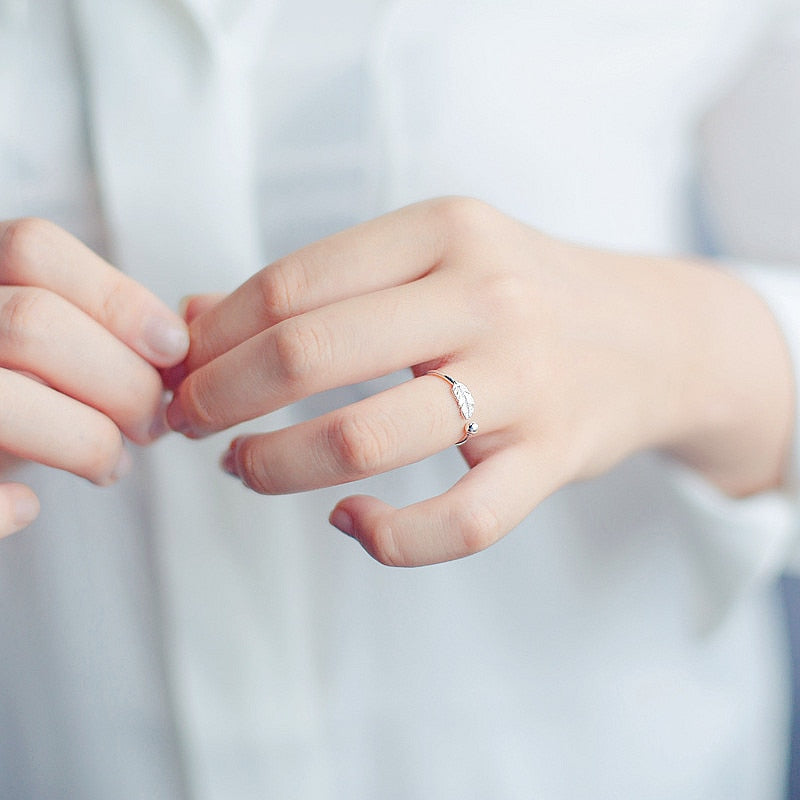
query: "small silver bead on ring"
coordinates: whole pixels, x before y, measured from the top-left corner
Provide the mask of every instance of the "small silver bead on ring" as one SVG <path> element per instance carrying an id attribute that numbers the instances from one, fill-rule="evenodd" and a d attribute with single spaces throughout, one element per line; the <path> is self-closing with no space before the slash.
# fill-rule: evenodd
<path id="1" fill-rule="evenodd" d="M 436 376 L 450 384 L 452 393 L 458 405 L 459 411 L 462 417 L 465 421 L 463 438 L 456 442 L 456 446 L 462 445 L 473 435 L 477 433 L 478 429 L 478 423 L 472 420 L 475 409 L 475 402 L 472 394 L 466 385 L 446 374 L 432 369 L 425 374 Z"/>

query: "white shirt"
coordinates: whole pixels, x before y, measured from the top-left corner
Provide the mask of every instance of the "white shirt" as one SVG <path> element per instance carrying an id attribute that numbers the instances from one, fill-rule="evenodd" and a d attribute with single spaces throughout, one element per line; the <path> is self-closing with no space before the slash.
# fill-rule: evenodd
<path id="1" fill-rule="evenodd" d="M 731 502 L 673 463 L 653 454 L 638 455 L 599 480 L 566 488 L 542 504 L 519 528 L 486 553 L 449 564 L 404 572 L 381 567 L 325 523 L 329 509 L 350 487 L 279 498 L 256 497 L 220 472 L 216 462 L 231 434 L 198 443 L 171 437 L 137 456 L 136 474 L 109 491 L 33 466 L 25 474 L 43 498 L 44 513 L 31 531 L 0 543 L 0 793 L 4 797 L 57 798 L 491 798 L 767 799 L 781 797 L 789 706 L 784 642 L 770 580 L 794 553 L 795 506 L 791 491 Z M 724 248 L 737 162 L 724 154 L 740 76 L 779 18 L 778 3 L 681 0 L 520 2 L 373 0 L 271 2 L 6 0 L 0 7 L 0 218 L 29 214 L 51 217 L 81 236 L 171 303 L 189 292 L 232 288 L 267 261 L 310 240 L 404 203 L 444 193 L 473 194 L 552 234 L 603 246 L 671 254 L 696 247 L 695 158 L 702 153 L 709 228 Z M 422 464 L 365 482 L 362 489 L 403 505 L 447 488 L 465 469 L 455 448 Z M 780 314 L 790 345 L 800 347 L 792 297 L 800 293 L 794 275 L 747 267 L 746 273 Z M 375 389 L 369 385 L 334 391 L 247 426 L 258 430 L 290 423 Z M 774 255 L 732 244 L 733 255 Z M 753 218 L 745 209 L 732 228 L 741 232 Z"/>

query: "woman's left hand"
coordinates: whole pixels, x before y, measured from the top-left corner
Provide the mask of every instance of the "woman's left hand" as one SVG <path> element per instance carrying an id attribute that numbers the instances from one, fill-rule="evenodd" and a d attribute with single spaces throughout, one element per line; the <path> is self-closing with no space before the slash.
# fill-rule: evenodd
<path id="1" fill-rule="evenodd" d="M 191 348 L 168 417 L 173 428 L 196 438 L 276 410 L 309 395 L 411 367 L 415 379 L 287 429 L 235 439 L 224 459 L 225 468 L 258 493 L 279 494 L 341 484 L 419 461 L 463 439 L 468 421 L 480 427 L 461 447 L 470 470 L 446 493 L 399 510 L 367 495 L 344 498 L 331 513 L 332 523 L 354 537 L 380 562 L 413 566 L 456 558 L 486 548 L 519 523 L 541 500 L 566 483 L 598 475 L 638 449 L 658 447 L 671 451 L 731 494 L 745 494 L 778 482 L 791 427 L 792 383 L 788 355 L 776 325 L 758 297 L 737 280 L 713 268 L 692 262 L 603 253 L 554 240 L 473 199 L 447 198 L 413 205 L 305 247 L 260 271 L 236 291 L 191 321 Z M 475 399 L 474 418 L 465 421 L 448 384 L 433 369 L 468 386 Z"/>

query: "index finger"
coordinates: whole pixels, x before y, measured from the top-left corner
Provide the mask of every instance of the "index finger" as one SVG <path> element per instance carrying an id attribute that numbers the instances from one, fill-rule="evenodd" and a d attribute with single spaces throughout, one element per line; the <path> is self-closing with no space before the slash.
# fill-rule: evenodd
<path id="1" fill-rule="evenodd" d="M 450 198 L 421 202 L 398 210 L 320 240 L 278 260 L 254 275 L 226 298 L 194 321 L 191 326 L 191 345 L 186 364 L 187 371 L 191 372 L 264 330 L 282 321 L 333 303 L 407 283 L 422 277 L 436 267 L 444 255 L 446 242 L 443 233 L 461 212 L 461 208 L 476 202 L 459 198 Z"/>
<path id="2" fill-rule="evenodd" d="M 179 362 L 188 351 L 188 329 L 183 320 L 154 295 L 135 281 L 113 267 L 74 237 L 54 224 L 40 219 L 28 218 L 0 223 L 0 282 L 7 285 L 36 286 L 56 293 L 91 316 L 119 339 L 152 364 L 159 367 L 169 367 Z"/>

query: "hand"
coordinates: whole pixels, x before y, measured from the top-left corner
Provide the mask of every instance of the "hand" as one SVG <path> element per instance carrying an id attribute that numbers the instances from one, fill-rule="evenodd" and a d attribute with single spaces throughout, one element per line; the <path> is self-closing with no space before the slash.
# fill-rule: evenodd
<path id="1" fill-rule="evenodd" d="M 463 436 L 463 422 L 447 382 L 425 373 L 436 369 L 464 383 L 474 393 L 479 430 L 460 449 L 471 469 L 446 494 L 398 510 L 365 495 L 346 498 L 335 507 L 330 519 L 383 563 L 409 565 L 452 559 L 485 548 L 520 522 L 543 498 L 567 482 L 596 476 L 639 448 L 666 448 L 735 495 L 777 482 L 791 420 L 791 377 L 785 348 L 769 313 L 746 286 L 713 268 L 690 262 L 602 253 L 556 241 L 474 200 L 446 199 L 414 205 L 306 247 L 259 272 L 234 293 L 193 319 L 185 377 L 167 414 L 172 426 L 190 436 L 202 436 L 272 411 L 314 393 L 410 367 L 416 379 L 346 407 L 283 430 L 235 439 L 223 463 L 258 493 L 276 494 L 340 484 L 414 462 L 452 445 Z"/>
<path id="2" fill-rule="evenodd" d="M 30 460 L 75 473 L 103 486 L 113 482 L 125 472 L 130 460 L 123 446 L 123 435 L 142 445 L 166 430 L 164 392 L 158 369 L 180 363 L 189 347 L 186 324 L 146 290 L 116 270 L 66 232 L 43 220 L 27 219 L 0 223 L 0 395 L 3 399 L 0 421 L 0 466 L 6 470 L 16 460 Z M 0 488 L 0 536 L 24 527 L 38 514 L 39 502 L 30 488 L 17 483 L 1 483 Z"/>

